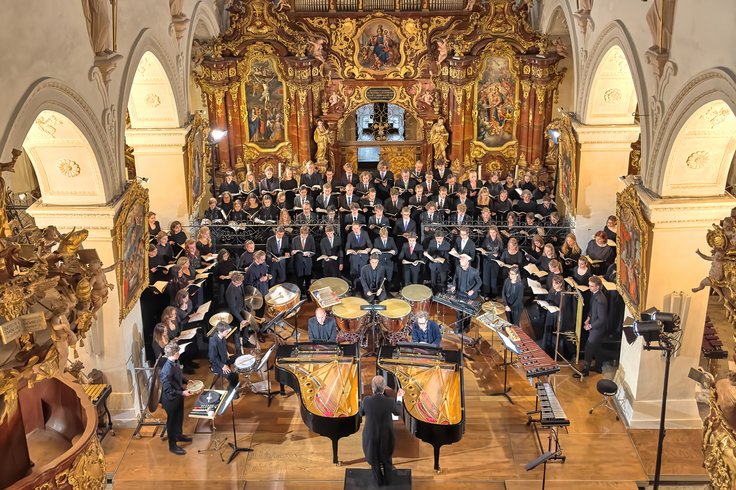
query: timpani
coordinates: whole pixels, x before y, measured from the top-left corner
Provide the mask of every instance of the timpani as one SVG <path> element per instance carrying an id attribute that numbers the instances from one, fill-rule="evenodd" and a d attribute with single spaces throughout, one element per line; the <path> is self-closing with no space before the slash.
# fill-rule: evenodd
<path id="1" fill-rule="evenodd" d="M 410 304 L 412 314 L 415 315 L 419 312 L 422 311 L 429 313 L 432 301 L 432 291 L 429 287 L 422 285 L 415 284 L 413 285 L 408 285 L 401 289 L 401 297 Z"/>
<path id="2" fill-rule="evenodd" d="M 290 283 L 283 283 L 269 288 L 269 293 L 263 298 L 268 307 L 267 310 L 269 316 L 274 317 L 281 313 L 289 310 L 298 304 L 300 300 L 300 290 L 297 285 Z M 294 316 L 297 312 L 292 312 L 287 318 Z"/>
<path id="3" fill-rule="evenodd" d="M 341 278 L 333 277 L 324 277 L 326 278 L 321 278 L 313 282 L 309 288 L 310 295 L 315 303 L 318 303 L 314 296 L 314 292 L 324 288 L 329 287 L 338 299 L 344 298 L 347 294 L 349 290 L 349 283 Z M 329 310 L 329 307 L 324 308 Z"/>
<path id="4" fill-rule="evenodd" d="M 334 306 L 332 312 L 338 327 L 342 332 L 349 333 L 360 333 L 363 329 L 366 323 L 368 311 L 361 309 L 361 306 L 370 304 L 365 299 L 356 297 L 347 297 L 342 299 L 341 303 Z"/>
<path id="5" fill-rule="evenodd" d="M 412 309 L 410 304 L 404 300 L 396 299 L 388 299 L 378 303 L 387 309 L 378 311 L 380 317 L 381 328 L 388 333 L 400 332 L 404 330 L 409 320 L 410 314 Z"/>

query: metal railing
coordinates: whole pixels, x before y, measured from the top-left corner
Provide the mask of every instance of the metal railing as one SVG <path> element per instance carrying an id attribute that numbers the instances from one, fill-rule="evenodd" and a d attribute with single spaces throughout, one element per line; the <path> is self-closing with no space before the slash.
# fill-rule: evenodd
<path id="1" fill-rule="evenodd" d="M 466 0 L 295 0 L 293 4 L 293 10 L 297 13 L 340 12 L 356 12 L 354 13 L 381 11 L 390 12 L 415 12 L 423 10 L 433 12 L 464 11 L 466 4 Z"/>

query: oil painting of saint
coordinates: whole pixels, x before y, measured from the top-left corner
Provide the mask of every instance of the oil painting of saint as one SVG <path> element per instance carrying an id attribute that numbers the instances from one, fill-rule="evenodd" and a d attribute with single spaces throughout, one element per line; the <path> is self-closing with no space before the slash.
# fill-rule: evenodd
<path id="1" fill-rule="evenodd" d="M 245 93 L 247 113 L 247 129 L 248 141 L 257 145 L 262 148 L 273 148 L 285 141 L 284 104 L 284 87 L 273 65 L 273 61 L 269 59 L 253 61 L 244 89 Z"/>
<path id="2" fill-rule="evenodd" d="M 358 63 L 364 68 L 377 71 L 389 71 L 396 68 L 401 64 L 402 58 L 400 47 L 401 41 L 394 26 L 387 21 L 381 19 L 377 19 L 367 23 L 363 28 L 359 35 L 357 40 L 358 58 Z"/>
<path id="3" fill-rule="evenodd" d="M 514 131 L 514 116 L 517 93 L 517 81 L 510 69 L 508 58 L 500 56 L 496 57 L 492 56 L 486 59 L 485 66 L 478 84 L 477 99 L 477 140 L 490 148 L 500 147 L 512 140 Z"/>

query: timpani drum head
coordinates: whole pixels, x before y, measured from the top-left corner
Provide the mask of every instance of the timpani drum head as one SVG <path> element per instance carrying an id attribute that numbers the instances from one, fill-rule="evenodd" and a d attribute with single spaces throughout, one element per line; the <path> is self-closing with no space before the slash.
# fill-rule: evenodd
<path id="1" fill-rule="evenodd" d="M 313 282 L 309 289 L 310 292 L 318 290 L 328 286 L 339 299 L 346 295 L 349 289 L 349 283 L 341 278 L 329 277 L 325 277 L 317 280 Z"/>
<path id="2" fill-rule="evenodd" d="M 381 305 L 386 306 L 386 310 L 379 310 L 378 312 L 380 316 L 393 319 L 398 319 L 406 317 L 411 311 L 411 307 L 409 303 L 403 300 L 395 299 L 388 299 L 378 303 Z"/>
<path id="3" fill-rule="evenodd" d="M 250 354 L 242 355 L 235 359 L 234 364 L 237 370 L 240 371 L 247 370 L 254 366 L 256 362 L 256 358 Z"/>
<path id="4" fill-rule="evenodd" d="M 366 315 L 367 311 L 359 309 L 361 306 L 370 304 L 365 299 L 354 297 L 346 297 L 348 298 L 343 298 L 341 303 L 334 306 L 332 310 L 335 316 L 345 319 L 357 319 Z"/>
<path id="5" fill-rule="evenodd" d="M 413 302 L 419 302 L 428 300 L 432 298 L 432 291 L 429 287 L 422 285 L 408 285 L 401 289 L 401 295 L 405 300 Z"/>

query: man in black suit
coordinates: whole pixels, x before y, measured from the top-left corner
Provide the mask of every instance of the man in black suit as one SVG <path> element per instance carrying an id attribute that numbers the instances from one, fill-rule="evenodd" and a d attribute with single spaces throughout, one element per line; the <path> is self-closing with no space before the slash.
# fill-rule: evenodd
<path id="1" fill-rule="evenodd" d="M 394 174 L 389 170 L 386 161 L 380 161 L 377 167 L 377 171 L 373 175 L 373 184 L 377 191 L 377 195 L 379 199 L 384 200 L 388 198 L 390 190 L 394 185 Z"/>
<path id="2" fill-rule="evenodd" d="M 410 208 L 405 206 L 401 211 L 401 217 L 398 218 L 393 229 L 393 234 L 397 241 L 397 245 L 405 243 L 410 233 L 416 233 L 416 222 L 411 219 L 411 213 Z"/>
<path id="3" fill-rule="evenodd" d="M 422 261 L 424 249 L 420 243 L 417 243 L 417 235 L 413 232 L 408 235 L 407 242 L 403 244 L 398 258 L 399 264 L 403 271 L 403 287 L 412 284 L 421 284 L 420 280 L 421 274 L 422 263 L 412 264 L 415 262 Z"/>
<path id="4" fill-rule="evenodd" d="M 360 271 L 360 280 L 363 291 L 363 296 L 369 301 L 375 299 L 380 302 L 386 299 L 386 288 L 384 283 L 386 278 L 385 269 L 379 263 L 379 254 L 371 254 L 368 265 L 364 265 Z"/>
<path id="5" fill-rule="evenodd" d="M 471 258 L 467 255 L 461 255 L 459 262 L 459 266 L 456 270 L 453 282 L 452 290 L 455 294 L 457 300 L 461 301 L 474 300 L 478 299 L 480 291 L 482 287 L 482 281 L 478 271 L 470 266 Z M 457 331 L 466 331 L 470 323 L 470 318 L 458 310 L 456 313 Z"/>
<path id="6" fill-rule="evenodd" d="M 316 169 L 315 165 L 312 161 L 308 161 L 306 165 L 306 172 L 301 175 L 300 183 L 302 186 L 306 185 L 310 189 L 309 193 L 312 199 L 316 198 L 322 188 L 322 175 Z"/>
<path id="7" fill-rule="evenodd" d="M 393 237 L 389 237 L 388 228 L 386 227 L 382 227 L 379 232 L 373 243 L 374 249 L 380 251 L 379 258 L 379 264 L 384 267 L 386 276 L 387 288 L 393 281 L 394 259 L 397 254 L 397 247 Z"/>
<path id="8" fill-rule="evenodd" d="M 208 351 L 208 358 L 210 362 L 212 372 L 220 376 L 228 378 L 230 388 L 234 388 L 238 384 L 239 378 L 237 373 L 233 367 L 233 359 L 228 355 L 226 343 L 227 334 L 230 330 L 231 326 L 224 322 L 218 322 L 216 326 L 216 332 L 210 337 Z"/>
<path id="9" fill-rule="evenodd" d="M 268 238 L 266 244 L 266 251 L 269 255 L 271 260 L 269 265 L 271 276 L 271 286 L 285 282 L 286 278 L 286 261 L 290 256 L 290 242 L 289 237 L 285 235 L 285 229 L 282 225 L 275 229 L 275 235 Z"/>
<path id="10" fill-rule="evenodd" d="M 349 255 L 350 273 L 350 277 L 354 288 L 357 287 L 357 283 L 360 279 L 361 270 L 368 262 L 367 252 L 361 252 L 372 248 L 372 244 L 366 231 L 361 231 L 361 225 L 358 223 L 351 225 L 352 230 L 347 236 L 345 247 L 345 254 Z"/>
<path id="11" fill-rule="evenodd" d="M 308 320 L 308 337 L 310 342 L 336 342 L 337 328 L 336 322 L 334 318 L 328 316 L 323 308 L 317 308 L 315 311 L 315 316 Z"/>
<path id="12" fill-rule="evenodd" d="M 327 258 L 322 259 L 322 269 L 324 277 L 338 277 L 343 268 L 343 257 L 342 242 L 339 236 L 335 236 L 335 228 L 331 225 L 325 226 L 325 237 L 322 238 L 320 244 L 320 255 Z M 328 258 L 330 257 L 336 257 L 336 259 Z"/>
<path id="13" fill-rule="evenodd" d="M 362 436 L 362 447 L 367 461 L 371 466 L 377 484 L 381 486 L 390 484 L 392 469 L 392 458 L 395 442 L 395 438 L 392 415 L 400 416 L 402 409 L 402 400 L 404 392 L 401 388 L 397 391 L 397 401 L 385 395 L 386 385 L 385 379 L 381 376 L 375 376 L 372 380 L 372 396 L 367 396 L 362 400 L 360 414 L 366 418 Z"/>
<path id="14" fill-rule="evenodd" d="M 351 163 L 346 163 L 343 167 L 345 171 L 343 175 L 338 182 L 339 187 L 346 187 L 348 183 L 355 187 L 359 182 L 358 175 L 354 173 L 353 167 Z"/>
<path id="15" fill-rule="evenodd" d="M 225 292 L 226 303 L 228 307 L 228 311 L 232 316 L 235 322 L 237 329 L 234 334 L 235 336 L 235 345 L 236 353 L 242 353 L 241 329 L 245 328 L 249 322 L 243 318 L 242 313 L 244 306 L 244 277 L 242 273 L 237 272 L 232 274 L 230 283 Z M 246 343 L 246 347 L 254 347 L 256 338 L 252 337 L 250 343 Z"/>
<path id="16" fill-rule="evenodd" d="M 602 284 L 601 279 L 597 276 L 593 276 L 588 279 L 588 284 L 591 295 L 590 300 L 590 310 L 588 318 L 585 321 L 583 328 L 589 332 L 588 340 L 585 346 L 584 366 L 581 375 L 586 377 L 591 370 L 598 373 L 602 373 L 602 363 L 599 350 L 602 341 L 605 335 L 606 328 L 608 321 L 608 304 L 607 299 L 602 289 Z M 596 360 L 596 367 L 591 369 L 591 364 L 595 356 Z M 578 373 L 574 373 L 574 377 L 581 377 Z"/>
<path id="17" fill-rule="evenodd" d="M 184 388 L 188 381 L 183 378 L 182 369 L 178 362 L 179 354 L 179 347 L 176 340 L 171 340 L 164 348 L 164 353 L 166 360 L 159 374 L 162 390 L 160 402 L 167 414 L 166 426 L 168 434 L 169 449 L 172 453 L 183 456 L 187 452 L 176 444 L 178 442 L 191 442 L 193 438 L 183 435 L 183 422 L 184 410 L 183 397 L 187 397 L 193 394 Z"/>
<path id="18" fill-rule="evenodd" d="M 442 261 L 435 262 L 431 261 L 427 264 L 430 270 L 431 286 L 434 294 L 445 292 L 447 284 L 447 278 L 449 267 L 449 253 L 451 249 L 450 243 L 446 241 L 442 233 L 437 233 L 433 239 L 429 243 L 426 253 L 434 259 L 442 259 Z"/>

